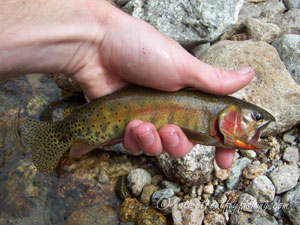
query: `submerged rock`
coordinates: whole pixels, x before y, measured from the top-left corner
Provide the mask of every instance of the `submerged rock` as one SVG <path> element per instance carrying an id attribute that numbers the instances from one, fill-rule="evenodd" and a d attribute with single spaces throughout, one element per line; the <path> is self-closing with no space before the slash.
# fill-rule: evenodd
<path id="1" fill-rule="evenodd" d="M 281 61 L 275 48 L 263 42 L 243 41 L 244 42 L 225 41 L 221 41 L 212 46 L 208 51 L 206 51 L 200 59 L 207 63 L 226 69 L 236 69 L 243 66 L 250 66 L 254 69 L 255 75 L 254 79 L 244 88 L 233 94 L 233 96 L 237 97 L 260 106 L 267 110 L 276 118 L 276 122 L 269 126 L 264 135 L 278 134 L 289 129 L 296 124 L 300 122 L 300 86 L 297 85 L 292 78 Z"/>

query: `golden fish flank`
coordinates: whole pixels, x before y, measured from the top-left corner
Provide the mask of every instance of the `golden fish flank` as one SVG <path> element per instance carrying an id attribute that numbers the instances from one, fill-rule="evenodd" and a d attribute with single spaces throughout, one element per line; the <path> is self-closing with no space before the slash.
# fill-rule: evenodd
<path id="1" fill-rule="evenodd" d="M 69 114 L 63 121 L 51 123 L 27 119 L 22 122 L 21 129 L 22 136 L 26 145 L 32 149 L 33 153 L 33 162 L 40 171 L 47 172 L 51 172 L 56 166 L 63 153 L 69 149 L 75 154 L 82 155 L 82 147 L 84 144 L 86 153 L 98 146 L 102 146 L 112 141 L 123 137 L 126 125 L 133 119 L 139 119 L 143 121 L 153 123 L 157 129 L 167 124 L 175 124 L 181 127 L 184 132 L 193 142 L 205 145 L 212 145 L 221 147 L 247 149 L 259 149 L 269 147 L 260 138 L 262 131 L 270 122 L 275 121 L 274 117 L 262 108 L 229 96 L 218 96 L 206 94 L 196 90 L 183 90 L 176 92 L 164 92 L 137 86 L 130 86 L 105 97 L 97 99 L 79 108 L 72 110 Z"/>

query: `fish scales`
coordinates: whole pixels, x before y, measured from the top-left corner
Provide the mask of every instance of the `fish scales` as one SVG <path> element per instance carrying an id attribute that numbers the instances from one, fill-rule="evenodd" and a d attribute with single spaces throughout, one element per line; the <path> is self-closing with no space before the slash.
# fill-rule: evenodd
<path id="1" fill-rule="evenodd" d="M 232 97 L 225 97 L 206 94 L 202 92 L 194 90 L 181 90 L 177 92 L 164 92 L 137 86 L 131 86 L 107 96 L 97 99 L 81 107 L 71 110 L 66 118 L 62 121 L 51 123 L 31 120 L 27 119 L 22 122 L 21 131 L 25 144 L 31 147 L 33 151 L 33 162 L 40 171 L 45 172 L 49 172 L 54 169 L 64 152 L 71 148 L 75 148 L 85 145 L 89 149 L 104 145 L 115 139 L 119 139 L 123 137 L 127 124 L 132 120 L 138 119 L 144 122 L 151 122 L 158 129 L 167 124 L 174 124 L 180 126 L 187 135 L 189 134 L 199 143 L 211 145 L 216 145 L 216 139 L 210 135 L 211 129 L 211 124 L 223 109 L 233 104 L 244 106 L 250 108 L 255 106 Z M 268 113 L 259 108 L 264 114 Z"/>

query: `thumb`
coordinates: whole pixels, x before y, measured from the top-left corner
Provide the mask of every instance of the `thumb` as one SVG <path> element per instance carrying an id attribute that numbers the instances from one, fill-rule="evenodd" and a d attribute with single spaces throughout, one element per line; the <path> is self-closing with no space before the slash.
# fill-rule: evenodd
<path id="1" fill-rule="evenodd" d="M 243 67 L 237 70 L 225 70 L 212 66 L 201 61 L 193 57 L 193 59 L 189 58 L 188 67 L 187 65 L 186 70 L 181 74 L 191 74 L 186 77 L 186 85 L 194 87 L 209 93 L 223 95 L 230 94 L 242 88 L 250 82 L 254 75 L 254 73 L 251 67 Z"/>

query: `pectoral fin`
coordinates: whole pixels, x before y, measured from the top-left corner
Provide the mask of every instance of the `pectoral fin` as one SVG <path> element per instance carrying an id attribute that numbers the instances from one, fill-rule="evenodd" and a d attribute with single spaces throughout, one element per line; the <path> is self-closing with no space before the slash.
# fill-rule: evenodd
<path id="1" fill-rule="evenodd" d="M 71 149 L 69 153 L 70 156 L 73 157 L 78 158 L 85 154 L 86 154 L 90 152 L 98 147 L 97 145 L 89 145 L 89 144 L 78 141 L 72 144 Z"/>
<path id="2" fill-rule="evenodd" d="M 217 142 L 217 140 L 212 136 L 206 133 L 198 131 L 191 130 L 186 128 L 183 128 L 181 127 L 182 130 L 191 141 L 196 144 L 211 145 L 215 145 Z"/>

